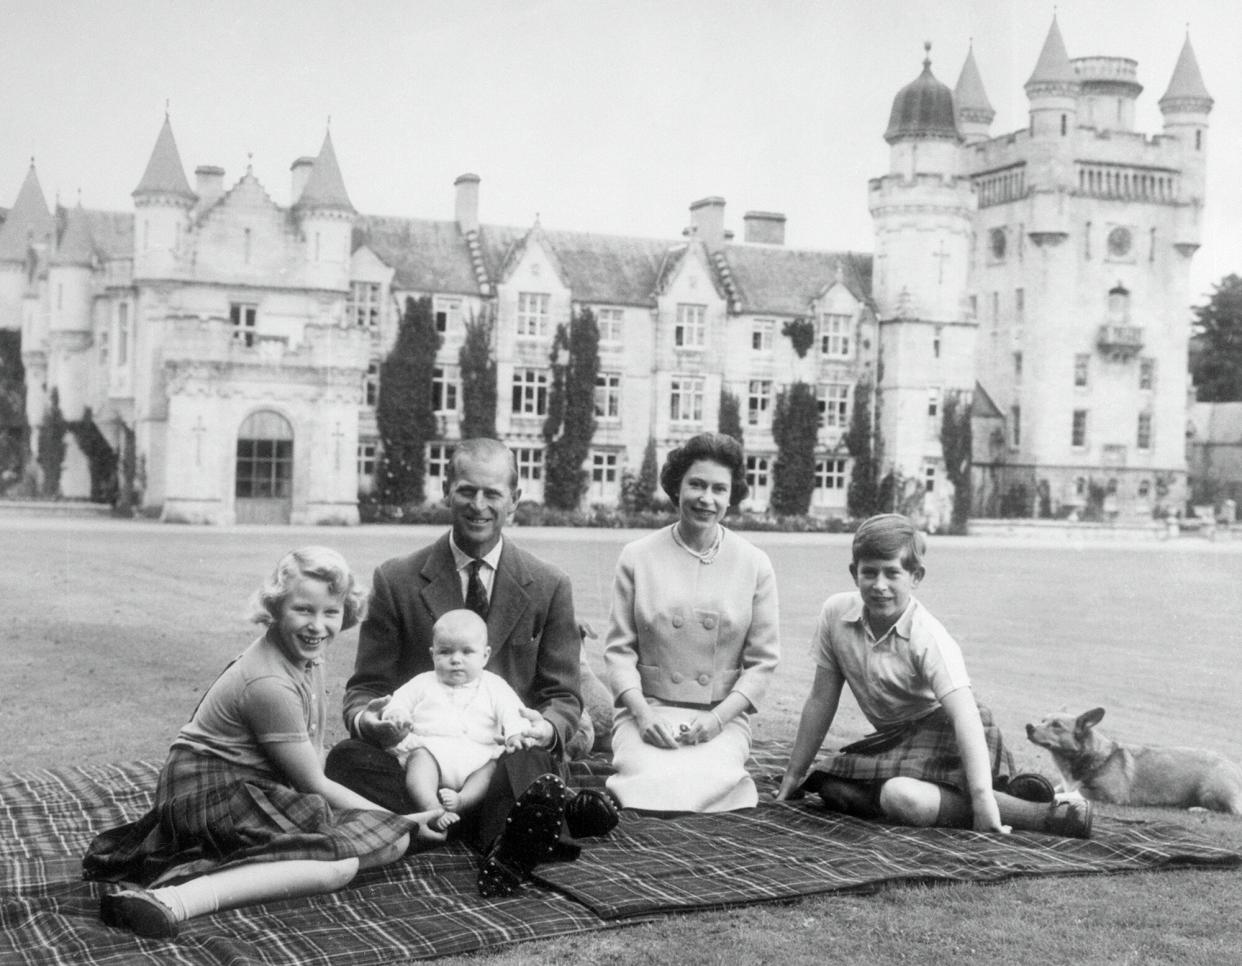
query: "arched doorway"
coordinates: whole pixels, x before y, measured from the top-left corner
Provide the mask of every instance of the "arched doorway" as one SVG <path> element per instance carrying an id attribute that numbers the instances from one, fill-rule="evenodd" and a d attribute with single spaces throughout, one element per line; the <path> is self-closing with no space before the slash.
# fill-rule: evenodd
<path id="1" fill-rule="evenodd" d="M 277 412 L 264 410 L 253 413 L 246 418 L 239 429 L 236 456 L 235 497 L 235 513 L 237 523 L 287 524 L 290 520 L 292 496 L 293 432 L 290 423 Z"/>

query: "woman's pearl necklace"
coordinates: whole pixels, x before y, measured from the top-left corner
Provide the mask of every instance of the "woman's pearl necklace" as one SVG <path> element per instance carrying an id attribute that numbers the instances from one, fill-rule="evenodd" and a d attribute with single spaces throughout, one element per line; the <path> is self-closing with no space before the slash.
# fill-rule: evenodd
<path id="1" fill-rule="evenodd" d="M 715 538 L 710 547 L 703 551 L 696 550 L 687 545 L 679 532 L 679 525 L 674 524 L 672 528 L 672 535 L 675 543 L 703 565 L 709 565 L 713 563 L 721 547 L 724 529 L 717 523 Z"/>

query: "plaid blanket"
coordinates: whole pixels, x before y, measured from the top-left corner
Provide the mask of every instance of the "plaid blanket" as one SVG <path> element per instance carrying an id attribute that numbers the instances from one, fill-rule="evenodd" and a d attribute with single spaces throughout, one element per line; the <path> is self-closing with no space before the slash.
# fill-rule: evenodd
<path id="1" fill-rule="evenodd" d="M 577 862 L 539 866 L 536 881 L 508 899 L 480 899 L 475 888 L 476 858 L 462 845 L 453 845 L 411 856 L 402 863 L 363 873 L 342 892 L 231 911 L 189 922 L 175 942 L 146 940 L 103 926 L 98 917 L 99 885 L 81 881 L 81 855 L 95 833 L 140 815 L 150 804 L 160 763 L 134 762 L 0 776 L 0 962 L 18 964 L 199 964 L 223 962 L 364 966 L 404 962 L 643 921 L 674 911 L 713 908 L 837 891 L 866 891 L 894 881 L 992 881 L 1017 876 L 1084 874 L 1195 865 L 1236 866 L 1242 856 L 1199 840 L 1181 827 L 1152 823 L 1125 823 L 1096 818 L 1097 835 L 1089 842 L 1036 835 L 986 836 L 964 831 L 902 829 L 828 814 L 813 804 L 767 804 L 742 812 L 661 820 L 627 814 L 613 836 L 590 843 Z M 774 790 L 786 749 L 756 746 L 754 772 L 765 790 Z M 580 784 L 597 784 L 608 770 L 599 761 L 574 765 Z"/>

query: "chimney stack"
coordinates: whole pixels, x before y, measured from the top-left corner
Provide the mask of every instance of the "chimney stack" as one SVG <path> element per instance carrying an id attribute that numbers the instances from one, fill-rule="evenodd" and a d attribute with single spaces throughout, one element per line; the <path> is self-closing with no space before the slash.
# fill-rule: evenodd
<path id="1" fill-rule="evenodd" d="M 758 211 L 748 211 L 744 216 L 744 242 L 749 243 L 776 245 L 784 245 L 786 216 L 782 213 Z"/>
<path id="2" fill-rule="evenodd" d="M 223 193 L 223 180 L 225 172 L 223 168 L 215 165 L 202 165 L 196 168 L 196 192 L 198 196 L 198 210 L 205 210 L 215 203 Z"/>
<path id="3" fill-rule="evenodd" d="M 722 248 L 726 238 L 724 222 L 725 198 L 717 196 L 710 196 L 690 204 L 691 224 L 692 234 L 702 240 L 710 251 Z"/>
<path id="4" fill-rule="evenodd" d="M 290 206 L 295 205 L 300 198 L 309 178 L 315 159 L 309 156 L 301 156 L 291 164 L 291 193 Z"/>
<path id="5" fill-rule="evenodd" d="M 455 178 L 455 219 L 460 231 L 465 234 L 479 229 L 478 209 L 480 176 L 472 173 L 465 173 Z"/>

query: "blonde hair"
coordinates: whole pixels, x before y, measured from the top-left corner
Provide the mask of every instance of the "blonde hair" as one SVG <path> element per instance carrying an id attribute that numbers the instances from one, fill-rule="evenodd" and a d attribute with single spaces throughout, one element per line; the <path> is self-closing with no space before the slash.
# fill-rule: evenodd
<path id="1" fill-rule="evenodd" d="M 485 622 L 475 611 L 463 608 L 459 608 L 447 612 L 436 620 L 432 629 L 432 649 L 445 638 L 458 640 L 471 636 L 485 646 L 489 645 L 487 626 Z"/>
<path id="2" fill-rule="evenodd" d="M 271 575 L 256 592 L 252 600 L 253 610 L 251 618 L 253 622 L 267 625 L 279 619 L 285 602 L 298 579 L 308 578 L 324 582 L 332 594 L 341 596 L 343 603 L 342 631 L 354 626 L 365 616 L 366 602 L 366 590 L 357 583 L 347 563 L 338 552 L 327 547 L 312 545 L 288 552 L 280 559 Z"/>

